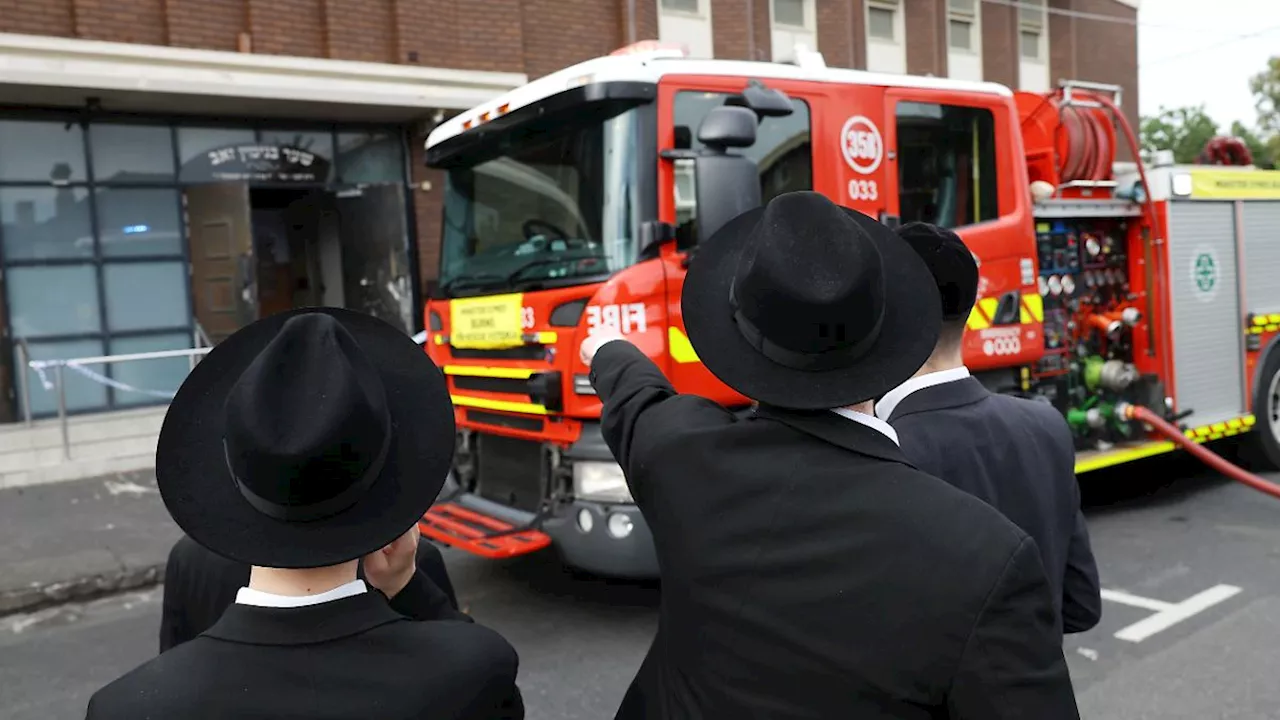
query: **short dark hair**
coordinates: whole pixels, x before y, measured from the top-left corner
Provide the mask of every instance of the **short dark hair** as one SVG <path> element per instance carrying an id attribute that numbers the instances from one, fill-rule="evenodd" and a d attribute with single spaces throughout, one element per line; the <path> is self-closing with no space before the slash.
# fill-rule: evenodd
<path id="1" fill-rule="evenodd" d="M 945 348 L 949 349 L 959 347 L 962 343 L 967 321 L 963 319 L 956 320 L 944 320 L 941 325 L 936 347 Z"/>
<path id="2" fill-rule="evenodd" d="M 976 300 L 979 278 L 977 261 L 960 237 L 953 231 L 923 222 L 913 222 L 898 227 L 896 233 L 910 245 L 925 262 L 933 276 L 940 295 L 944 322 L 959 321 L 961 332 Z"/>

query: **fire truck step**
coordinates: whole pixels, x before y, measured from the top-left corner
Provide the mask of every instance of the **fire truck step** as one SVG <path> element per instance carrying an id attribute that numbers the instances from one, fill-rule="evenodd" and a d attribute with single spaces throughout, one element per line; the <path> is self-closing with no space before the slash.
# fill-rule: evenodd
<path id="1" fill-rule="evenodd" d="M 508 558 L 535 552 L 550 545 L 551 538 L 537 529 L 523 529 L 450 503 L 441 503 L 429 509 L 419 523 L 420 531 L 429 538 L 483 557 L 494 558 Z"/>

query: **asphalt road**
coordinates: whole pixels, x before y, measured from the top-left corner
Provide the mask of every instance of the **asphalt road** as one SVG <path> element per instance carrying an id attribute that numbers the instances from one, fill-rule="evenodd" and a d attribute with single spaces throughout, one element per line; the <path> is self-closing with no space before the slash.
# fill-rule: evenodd
<path id="1" fill-rule="evenodd" d="M 1280 502 L 1206 473 L 1189 460 L 1164 460 L 1086 478 L 1086 509 L 1108 596 L 1101 625 L 1093 631 L 1068 638 L 1066 646 L 1083 717 L 1089 720 L 1259 719 L 1276 716 L 1280 695 L 1273 668 L 1280 653 Z M 597 719 L 610 717 L 656 628 L 657 588 L 567 576 L 546 557 L 495 563 L 445 552 L 461 599 L 474 616 L 506 635 L 521 653 L 520 682 L 532 720 Z M 80 717 L 92 690 L 154 653 L 159 611 L 159 590 L 0 620 L 0 719 L 49 720 Z"/>

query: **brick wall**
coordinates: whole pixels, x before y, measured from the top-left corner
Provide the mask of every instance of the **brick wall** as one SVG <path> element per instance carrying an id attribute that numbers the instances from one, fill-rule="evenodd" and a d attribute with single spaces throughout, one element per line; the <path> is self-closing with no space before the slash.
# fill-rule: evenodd
<path id="1" fill-rule="evenodd" d="M 769 0 L 710 0 L 714 55 L 718 58 L 767 60 L 772 57 L 771 44 L 771 20 Z"/>
<path id="2" fill-rule="evenodd" d="M 1118 84 L 1122 87 L 1122 110 L 1136 133 L 1138 120 L 1138 69 L 1136 44 L 1133 40 L 1135 31 L 1134 25 L 1052 14 L 1049 21 L 1051 82 L 1068 79 Z M 1052 7 L 1089 14 L 1114 16 L 1136 23 L 1137 10 L 1112 0 L 1053 0 Z"/>
<path id="3" fill-rule="evenodd" d="M 831 67 L 866 68 L 865 11 L 862 0 L 845 0 L 837 2 L 817 2 L 817 50 L 823 54 L 825 62 Z"/>
<path id="4" fill-rule="evenodd" d="M 947 24 L 946 0 L 904 0 L 903 7 L 905 14 L 907 71 L 911 74 L 944 77 L 947 73 Z"/>
<path id="5" fill-rule="evenodd" d="M 981 9 L 983 64 L 984 80 L 1000 83 L 1017 89 L 1019 80 L 1019 36 L 1017 14 L 1017 8 L 984 2 Z"/>

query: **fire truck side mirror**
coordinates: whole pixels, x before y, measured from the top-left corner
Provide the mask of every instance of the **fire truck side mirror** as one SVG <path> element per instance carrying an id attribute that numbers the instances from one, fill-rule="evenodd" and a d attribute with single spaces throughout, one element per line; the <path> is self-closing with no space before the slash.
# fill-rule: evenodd
<path id="1" fill-rule="evenodd" d="M 738 155 L 720 154 L 706 154 L 695 158 L 697 239 L 704 241 L 725 224 L 742 213 L 760 206 L 761 202 L 761 186 L 756 163 L 748 158 Z"/>
<path id="2" fill-rule="evenodd" d="M 713 109 L 705 116 L 698 128 L 698 140 L 706 147 L 714 152 L 723 153 L 726 148 L 736 148 L 749 147 L 756 142 L 758 119 L 755 113 L 745 107 L 722 106 Z"/>

